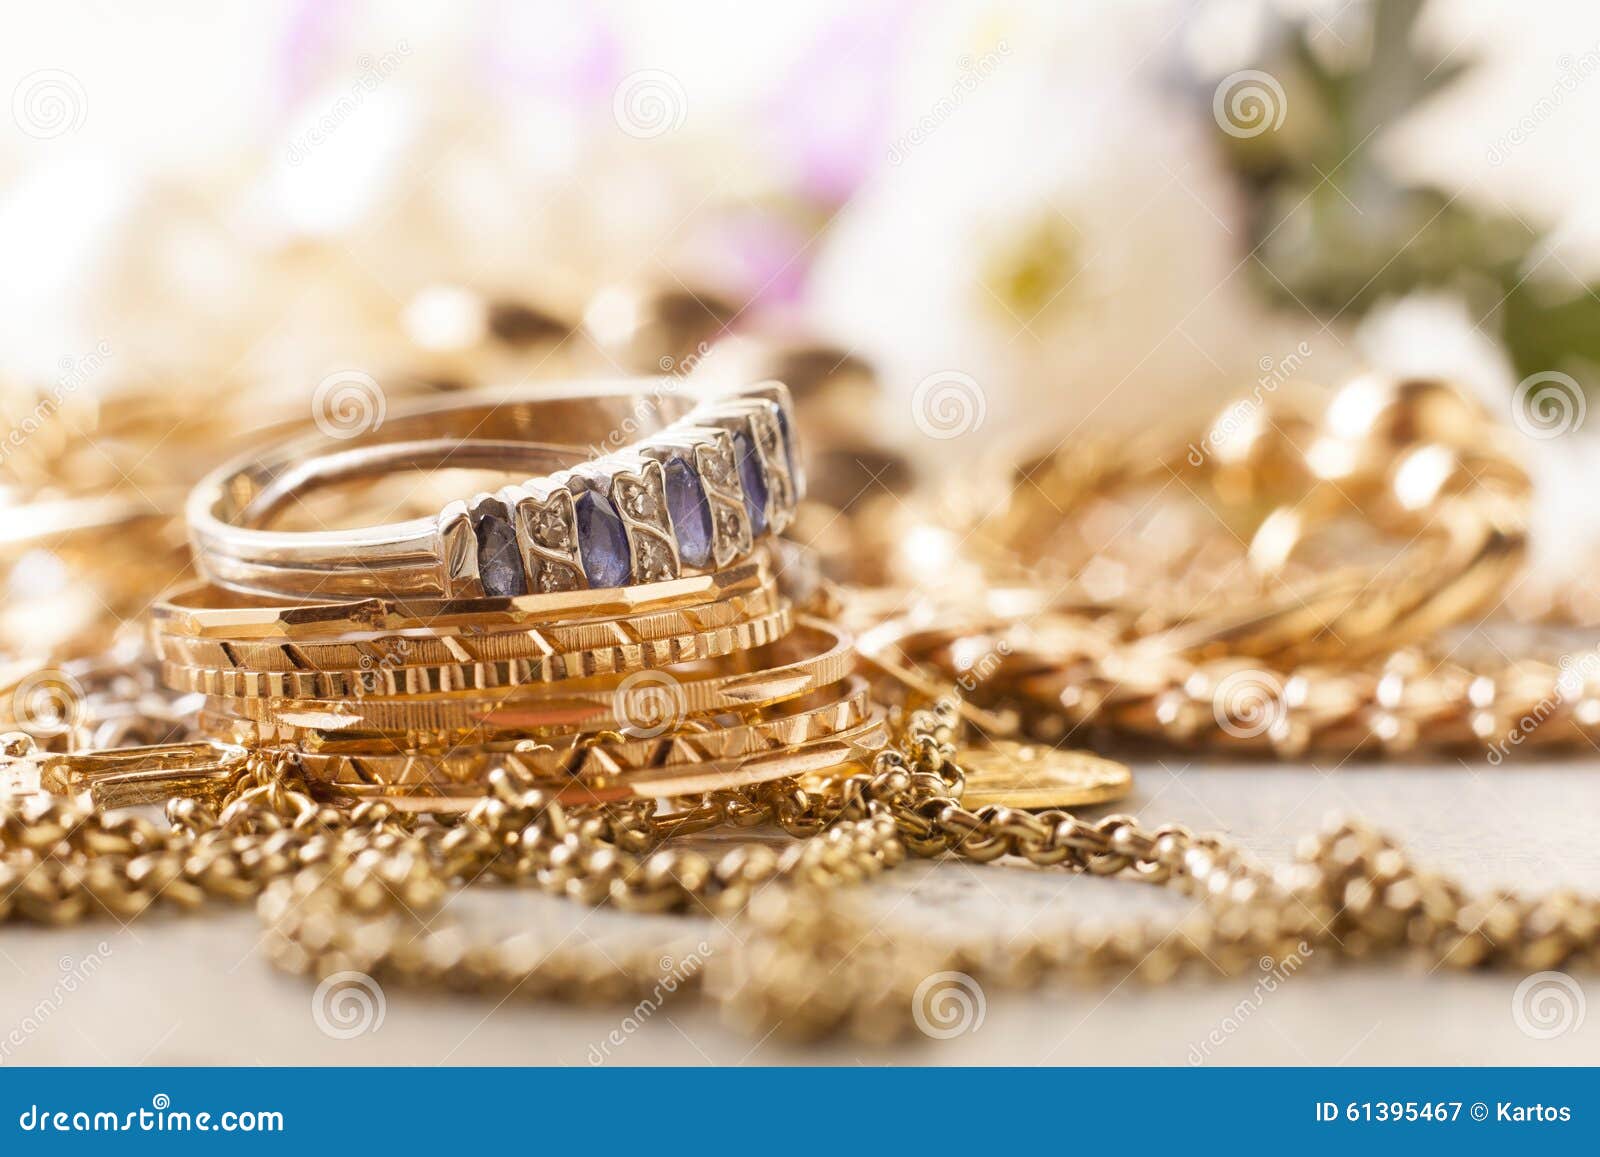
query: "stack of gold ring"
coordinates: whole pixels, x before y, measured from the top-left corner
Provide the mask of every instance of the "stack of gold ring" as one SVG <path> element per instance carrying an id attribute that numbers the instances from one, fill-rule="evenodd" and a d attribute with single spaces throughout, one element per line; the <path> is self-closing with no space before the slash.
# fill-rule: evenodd
<path id="1" fill-rule="evenodd" d="M 412 409 L 353 439 L 324 435 L 290 439 L 223 466 L 197 486 L 187 511 L 196 564 L 205 581 L 165 596 L 153 614 L 153 649 L 168 687 L 205 696 L 199 730 L 228 758 L 235 747 L 292 750 L 314 792 L 327 799 L 383 798 L 405 806 L 447 809 L 482 795 L 489 770 L 505 766 L 575 802 L 674 797 L 862 766 L 887 741 L 884 723 L 854 665 L 852 641 L 835 627 L 797 614 L 777 582 L 773 541 L 792 521 L 803 487 L 788 391 L 775 381 L 708 396 L 670 379 L 541 387 L 537 394 L 468 398 Z M 320 486 L 447 466 L 533 473 L 520 483 L 450 501 L 431 516 L 345 530 L 276 530 L 271 523 Z"/>

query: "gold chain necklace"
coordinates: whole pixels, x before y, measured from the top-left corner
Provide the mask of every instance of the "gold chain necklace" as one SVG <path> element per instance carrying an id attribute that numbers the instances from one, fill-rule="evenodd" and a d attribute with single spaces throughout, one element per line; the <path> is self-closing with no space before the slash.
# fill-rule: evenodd
<path id="1" fill-rule="evenodd" d="M 315 977 L 355 970 L 380 982 L 564 999 L 633 1001 L 661 986 L 660 951 L 545 950 L 527 939 L 475 944 L 422 923 L 452 888 L 484 879 L 532 887 L 587 903 L 651 912 L 706 910 L 739 917 L 740 936 L 719 944 L 677 989 L 700 989 L 745 1028 L 807 1036 L 845 1029 L 872 1040 L 890 1037 L 918 1022 L 918 989 L 931 977 L 955 971 L 975 983 L 1018 985 L 1131 972 L 1161 982 L 1190 967 L 1231 975 L 1263 960 L 1418 952 L 1435 965 L 1541 970 L 1595 961 L 1600 948 L 1600 900 L 1561 890 L 1527 900 L 1503 893 L 1469 895 L 1456 881 L 1415 867 L 1398 846 L 1360 824 L 1332 828 L 1306 842 L 1295 864 L 1269 870 L 1226 841 L 1116 815 L 1091 823 L 1059 810 L 1023 811 L 1002 806 L 962 807 L 964 775 L 953 759 L 956 717 L 945 705 L 909 714 L 898 742 L 864 773 L 812 790 L 794 780 L 701 797 L 682 811 L 660 817 L 644 806 L 566 809 L 502 769 L 490 775 L 491 793 L 463 818 L 423 818 L 371 802 L 347 811 L 320 806 L 297 784 L 292 765 L 252 756 L 217 811 L 191 798 L 169 804 L 167 829 L 137 816 L 97 814 L 61 797 L 17 797 L 0 812 L 0 917 L 62 925 L 108 913 L 126 921 L 159 904 L 193 910 L 209 900 L 257 900 L 279 965 Z M 843 896 L 846 889 L 902 862 L 909 855 L 991 861 L 1014 857 L 1036 865 L 1165 885 L 1199 901 L 1192 915 L 1175 925 L 1144 921 L 1063 931 L 997 947 L 937 943 L 878 931 Z M 752 842 L 712 856 L 683 848 L 677 838 L 717 826 L 751 827 L 770 821 L 798 839 L 782 851 Z"/>

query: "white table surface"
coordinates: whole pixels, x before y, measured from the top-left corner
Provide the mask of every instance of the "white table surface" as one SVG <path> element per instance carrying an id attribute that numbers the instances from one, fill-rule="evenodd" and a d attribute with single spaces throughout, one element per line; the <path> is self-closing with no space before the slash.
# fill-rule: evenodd
<path id="1" fill-rule="evenodd" d="M 310 984 L 274 970 L 260 950 L 261 926 L 253 911 L 214 909 L 198 917 L 160 916 L 122 928 L 108 920 L 61 931 L 14 925 L 0 929 L 0 1064 L 590 1064 L 594 1046 L 618 1027 L 628 1010 L 388 991 L 381 1027 L 350 1039 L 333 1039 L 316 1026 Z M 1136 763 L 1136 794 L 1122 810 L 1229 834 L 1263 857 L 1288 857 L 1296 838 L 1333 812 L 1366 816 L 1402 838 L 1415 855 L 1478 886 L 1537 890 L 1562 885 L 1600 891 L 1600 762 L 1597 758 L 1497 768 L 1479 764 L 1305 766 Z M 1190 1064 L 1203 1040 L 1254 992 L 1258 977 L 1153 987 L 1134 981 L 1093 988 L 1055 987 L 1031 993 L 988 991 L 982 1026 L 950 1040 L 916 1039 L 881 1049 L 838 1040 L 807 1046 L 751 1038 L 721 1026 L 713 1010 L 689 1000 L 668 1002 L 611 1051 L 611 1064 Z M 1521 974 L 1434 972 L 1394 964 L 1318 967 L 1313 964 L 1264 997 L 1205 1057 L 1206 1064 L 1600 1064 L 1600 1008 L 1557 1037 L 1538 1040 L 1519 1029 L 1511 1008 Z M 1181 900 L 1138 885 L 1035 870 L 949 863 L 906 865 L 872 886 L 889 922 L 936 923 L 1003 936 L 1096 913 L 1180 911 Z M 452 904 L 451 915 L 482 932 L 527 929 L 541 935 L 610 938 L 686 930 L 685 921 L 640 925 L 639 918 L 530 894 L 477 891 Z M 104 962 L 83 981 L 62 992 L 61 972 L 105 944 Z M 1574 974 L 1582 992 L 1600 999 L 1600 975 Z"/>

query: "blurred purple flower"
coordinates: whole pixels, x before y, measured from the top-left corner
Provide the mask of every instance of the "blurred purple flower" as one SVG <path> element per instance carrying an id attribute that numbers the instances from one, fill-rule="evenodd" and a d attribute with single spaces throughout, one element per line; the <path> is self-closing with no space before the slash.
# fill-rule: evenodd
<path id="1" fill-rule="evenodd" d="M 792 170 L 797 191 L 811 201 L 833 207 L 846 202 L 884 156 L 897 60 L 909 34 L 916 7 L 907 0 L 892 0 L 884 4 L 864 5 L 823 28 L 784 79 L 774 96 L 771 113 L 775 142 Z"/>

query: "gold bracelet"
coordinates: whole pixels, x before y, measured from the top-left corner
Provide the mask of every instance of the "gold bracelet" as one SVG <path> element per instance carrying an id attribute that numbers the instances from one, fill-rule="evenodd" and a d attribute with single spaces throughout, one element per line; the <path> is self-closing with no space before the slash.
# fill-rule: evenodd
<path id="1" fill-rule="evenodd" d="M 201 583 L 167 594 L 152 607 L 152 618 L 156 632 L 199 639 L 312 641 L 354 634 L 419 630 L 468 633 L 625 617 L 660 611 L 701 607 L 769 584 L 771 563 L 764 548 L 744 561 L 713 573 L 636 586 L 506 598 L 402 599 L 375 597 L 352 600 L 311 602 L 245 594 Z"/>
<path id="2" fill-rule="evenodd" d="M 770 578 L 751 591 L 692 608 L 658 611 L 632 616 L 507 629 L 426 627 L 391 633 L 358 632 L 324 641 L 267 641 L 210 639 L 175 636 L 157 629 L 152 633 L 156 659 L 182 667 L 264 672 L 400 669 L 523 659 L 537 660 L 613 646 L 633 646 L 736 626 L 770 616 L 786 605 Z"/>
<path id="3" fill-rule="evenodd" d="M 538 657 L 415 666 L 380 664 L 367 668 L 320 671 L 256 671 L 162 663 L 162 681 L 175 690 L 232 698 L 320 699 L 477 691 L 628 673 L 722 656 L 764 645 L 785 636 L 792 625 L 792 610 L 785 604 L 773 612 L 729 626 L 637 643 L 615 643 Z"/>
<path id="4" fill-rule="evenodd" d="M 549 742 L 506 733 L 469 745 L 376 743 L 297 728 L 279 728 L 213 712 L 202 712 L 199 724 L 210 740 L 252 748 L 289 748 L 314 762 L 306 764 L 309 778 L 394 785 L 451 785 L 478 781 L 486 768 L 508 753 L 517 755 L 519 770 L 543 780 L 601 782 L 618 776 L 772 753 L 855 728 L 874 716 L 866 680 L 856 676 L 773 707 L 731 718 L 689 719 L 668 711 L 640 730 L 572 733 Z M 314 761 L 341 760 L 350 772 L 326 772 L 337 764 Z"/>
<path id="5" fill-rule="evenodd" d="M 801 617 L 794 630 L 777 642 L 715 660 L 663 668 L 647 675 L 636 675 L 633 687 L 612 679 L 564 682 L 555 687 L 517 687 L 486 693 L 292 700 L 265 698 L 214 699 L 208 708 L 279 728 L 302 728 L 328 736 L 388 736 L 424 733 L 446 736 L 467 736 L 511 730 L 535 736 L 623 729 L 639 722 L 642 712 L 633 695 L 648 695 L 662 684 L 652 676 L 671 678 L 671 689 L 663 692 L 685 717 L 694 717 L 768 707 L 841 681 L 855 668 L 855 654 L 850 638 L 827 622 Z"/>
<path id="6" fill-rule="evenodd" d="M 727 790 L 805 776 L 817 781 L 837 779 L 871 766 L 873 758 L 888 745 L 888 727 L 880 712 L 857 725 L 805 743 L 783 746 L 769 753 L 648 769 L 612 780 L 554 782 L 546 786 L 555 802 L 571 805 L 615 803 L 633 799 L 652 800 Z M 443 757 L 411 756 L 357 756 L 306 754 L 297 756 L 314 797 L 328 801 L 380 800 L 412 810 L 443 811 L 467 810 L 486 795 L 486 775 L 497 767 L 520 767 L 524 755 L 511 751 L 468 753 L 452 764 L 460 782 L 371 782 L 365 777 L 377 768 L 395 777 L 408 763 L 415 775 L 423 775 Z"/>

